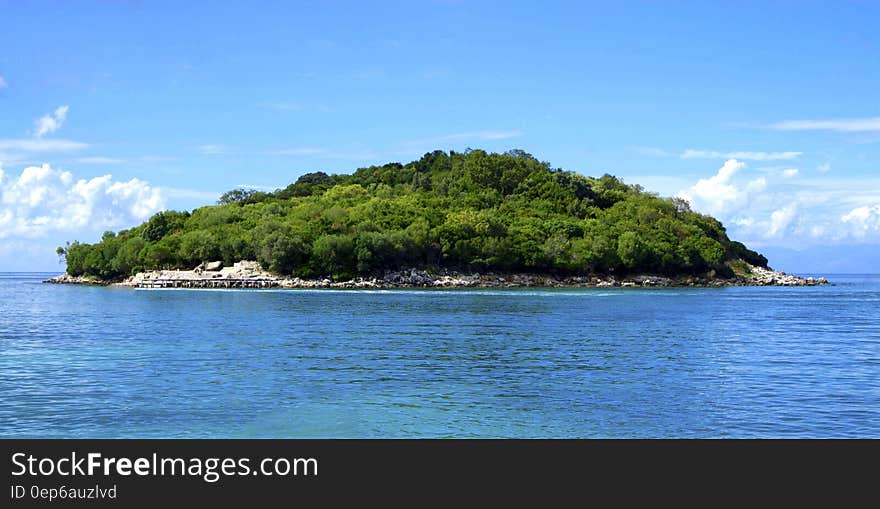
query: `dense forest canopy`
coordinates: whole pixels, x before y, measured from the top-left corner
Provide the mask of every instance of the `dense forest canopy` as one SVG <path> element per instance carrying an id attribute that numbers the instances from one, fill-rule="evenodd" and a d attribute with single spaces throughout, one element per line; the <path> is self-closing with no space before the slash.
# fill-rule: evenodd
<path id="1" fill-rule="evenodd" d="M 239 189 L 225 193 L 217 204 L 187 212 L 167 211 L 158 213 L 142 225 L 116 233 L 107 231 L 96 245 L 75 242 L 57 250 L 66 260 L 68 274 L 113 279 L 148 269 L 193 268 L 203 261 L 222 260 L 228 264 L 241 260 L 256 260 L 272 272 L 308 277 L 346 278 L 408 267 L 580 274 L 613 273 L 699 274 L 712 270 L 719 274 L 730 273 L 729 264 L 741 259 L 760 267 L 768 264 L 765 257 L 728 238 L 720 221 L 692 211 L 686 201 L 677 198 L 665 199 L 607 175 L 595 179 L 555 168 L 518 149 L 501 154 L 469 149 L 463 153 L 435 151 L 407 164 L 393 163 L 359 169 L 350 175 L 308 173 L 289 186 L 270 193 Z"/>

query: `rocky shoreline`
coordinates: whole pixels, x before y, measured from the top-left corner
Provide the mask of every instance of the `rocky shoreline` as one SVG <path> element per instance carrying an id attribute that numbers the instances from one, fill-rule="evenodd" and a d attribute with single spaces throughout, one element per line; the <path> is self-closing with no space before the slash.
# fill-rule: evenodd
<path id="1" fill-rule="evenodd" d="M 82 276 L 59 275 L 44 282 L 60 284 L 109 285 L 134 288 L 211 288 L 362 289 L 427 288 L 523 288 L 532 287 L 555 288 L 670 287 L 781 286 L 812 286 L 829 284 L 825 278 L 804 278 L 768 269 L 748 265 L 748 270 L 728 279 L 705 276 L 683 276 L 671 277 L 651 275 L 632 275 L 616 277 L 607 275 L 558 277 L 545 274 L 516 273 L 512 274 L 490 273 L 476 273 L 468 274 L 446 270 L 431 272 L 415 269 L 386 272 L 382 277 L 360 277 L 345 281 L 334 281 L 328 278 L 318 279 L 303 279 L 295 277 L 281 277 L 262 270 L 256 262 L 241 261 L 228 268 L 217 262 L 201 265 L 193 270 L 159 270 L 139 273 L 122 281 L 111 282 Z"/>

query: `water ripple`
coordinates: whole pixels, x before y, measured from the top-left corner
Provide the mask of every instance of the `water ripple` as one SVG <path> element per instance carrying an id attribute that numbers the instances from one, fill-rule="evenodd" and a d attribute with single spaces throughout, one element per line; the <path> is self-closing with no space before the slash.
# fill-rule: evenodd
<path id="1" fill-rule="evenodd" d="M 46 274 L 0 274 L 0 437 L 880 437 L 880 276 L 839 277 L 837 286 L 801 288 L 503 290 L 259 291 L 141 291 L 39 284 Z"/>

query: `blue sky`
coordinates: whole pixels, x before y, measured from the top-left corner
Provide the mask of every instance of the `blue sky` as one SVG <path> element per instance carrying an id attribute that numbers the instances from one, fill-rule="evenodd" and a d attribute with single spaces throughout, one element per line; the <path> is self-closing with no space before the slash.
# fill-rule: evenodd
<path id="1" fill-rule="evenodd" d="M 770 254 L 771 265 L 790 271 L 869 271 L 876 260 L 872 250 L 880 243 L 880 34 L 880 7 L 876 3 L 768 2 L 567 2 L 537 3 L 452 1 L 359 3 L 229 2 L 0 2 L 0 270 L 59 270 L 53 248 L 67 240 L 96 241 L 103 230 L 130 227 L 162 208 L 188 209 L 213 202 L 221 192 L 238 186 L 275 189 L 310 171 L 347 172 L 367 164 L 413 160 L 428 150 L 478 148 L 501 151 L 519 147 L 557 166 L 594 176 L 608 172 L 662 194 L 686 196 L 695 208 L 722 219 L 733 237 Z M 847 263 L 847 252 L 864 255 Z"/>

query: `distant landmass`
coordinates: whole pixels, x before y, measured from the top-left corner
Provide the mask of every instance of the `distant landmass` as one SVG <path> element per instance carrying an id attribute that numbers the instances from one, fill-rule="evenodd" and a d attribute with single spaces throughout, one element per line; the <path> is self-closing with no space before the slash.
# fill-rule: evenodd
<path id="1" fill-rule="evenodd" d="M 217 204 L 189 212 L 169 211 L 158 213 L 139 226 L 116 233 L 107 231 L 97 244 L 73 242 L 57 250 L 66 260 L 67 274 L 112 282 L 147 270 L 191 269 L 214 260 L 229 266 L 240 260 L 254 260 L 265 270 L 278 275 L 339 280 L 412 268 L 510 273 L 550 274 L 558 276 L 649 274 L 725 278 L 752 267 L 767 267 L 766 257 L 729 238 L 720 221 L 692 210 L 686 200 L 660 197 L 609 175 L 593 178 L 556 168 L 519 149 L 500 154 L 470 149 L 464 152 L 435 151 L 407 164 L 394 163 L 357 169 L 352 175 L 307 173 L 285 188 L 270 192 L 239 189 L 225 193 Z"/>

